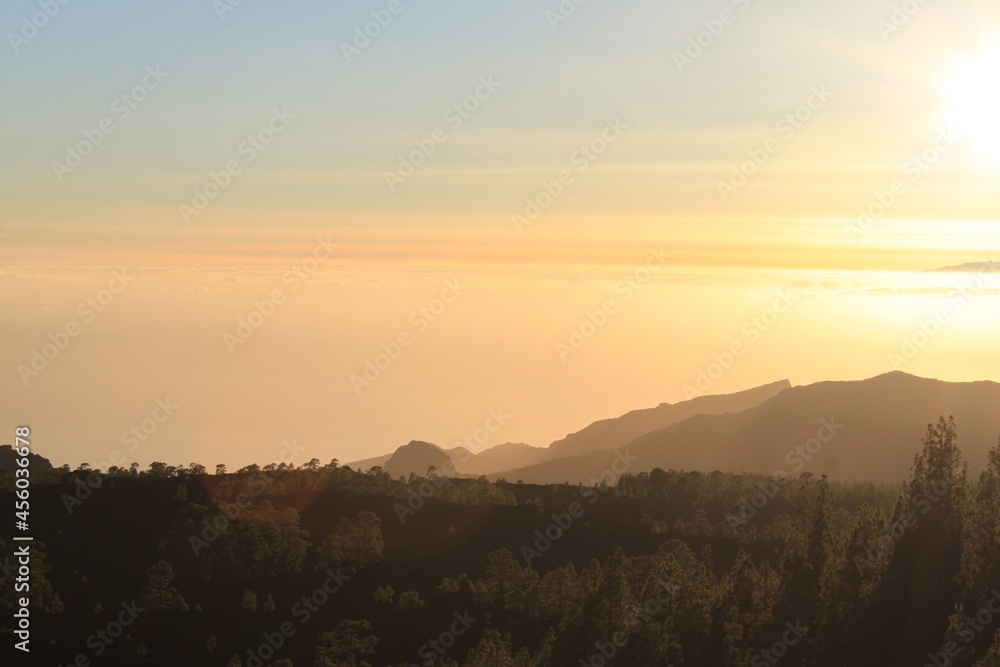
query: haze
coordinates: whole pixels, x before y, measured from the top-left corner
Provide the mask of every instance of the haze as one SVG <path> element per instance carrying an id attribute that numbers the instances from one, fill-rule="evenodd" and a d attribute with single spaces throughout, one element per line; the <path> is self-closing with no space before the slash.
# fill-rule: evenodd
<path id="1" fill-rule="evenodd" d="M 4 308 L 0 395 L 5 422 L 33 424 L 37 448 L 55 463 L 99 463 L 123 448 L 122 435 L 153 416 L 160 398 L 179 405 L 125 460 L 238 465 L 279 459 L 288 438 L 301 444 L 304 458 L 356 460 L 385 453 L 414 438 L 451 446 L 484 425 L 493 408 L 510 415 L 484 446 L 510 441 L 545 445 L 600 418 L 704 393 L 726 393 L 786 378 L 794 384 L 871 377 L 890 370 L 955 381 L 989 379 L 999 324 L 997 271 L 925 273 L 938 267 L 996 261 L 1000 149 L 995 128 L 997 9 L 982 2 L 930 3 L 897 25 L 889 2 L 848 2 L 822 7 L 790 2 L 611 3 L 592 1 L 554 22 L 559 3 L 406 3 L 365 47 L 344 48 L 386 3 L 245 3 L 220 16 L 208 1 L 138 8 L 123 1 L 64 6 L 32 37 L 12 41 L 0 69 L 11 91 L 2 108 L 0 300 Z M 16 35 L 37 5 L 11 2 L 0 11 L 0 22 Z M 688 43 L 726 11 L 734 17 L 696 58 Z M 34 354 L 64 339 L 66 344 L 32 369 Z M 364 369 L 382 353 L 395 357 L 377 373 Z M 262 312 L 245 341 L 237 330 Z M 129 280 L 118 293 L 112 278 L 123 269 Z"/>

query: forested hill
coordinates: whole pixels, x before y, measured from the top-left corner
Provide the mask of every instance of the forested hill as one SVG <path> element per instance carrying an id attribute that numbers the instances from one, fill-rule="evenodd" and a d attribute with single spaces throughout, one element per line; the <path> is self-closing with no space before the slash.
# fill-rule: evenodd
<path id="1" fill-rule="evenodd" d="M 910 478 L 895 485 L 833 483 L 808 473 L 784 483 L 760 476 L 656 470 L 617 477 L 607 486 L 536 485 L 412 476 L 404 480 L 314 461 L 298 470 L 284 464 L 209 475 L 202 466 L 115 469 L 112 473 L 61 469 L 33 488 L 33 658 L 37 664 L 355 666 L 437 665 L 463 666 L 678 665 L 900 666 L 935 664 L 929 656 L 944 656 L 949 665 L 991 667 L 1000 664 L 1000 492 L 1000 447 L 994 449 L 981 479 L 967 479 L 952 423 L 942 421 L 913 443 L 914 465 Z M 13 504 L 12 477 L 4 472 L 0 502 Z M 2 605 L 12 607 L 9 580 L 4 582 Z M 8 567 L 12 544 L 0 543 Z"/>

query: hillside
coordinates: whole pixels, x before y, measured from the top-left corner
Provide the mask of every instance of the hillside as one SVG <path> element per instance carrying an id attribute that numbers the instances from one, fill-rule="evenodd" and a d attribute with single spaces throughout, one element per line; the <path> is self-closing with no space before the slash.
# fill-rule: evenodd
<path id="1" fill-rule="evenodd" d="M 450 469 L 449 465 L 454 465 L 449 454 L 436 445 L 420 441 L 413 441 L 397 449 L 395 453 L 387 459 L 383 467 L 386 473 L 394 478 L 407 477 L 412 473 L 420 475 L 424 475 L 431 466 L 439 470 Z"/>
<path id="2" fill-rule="evenodd" d="M 654 408 L 635 410 L 615 418 L 600 420 L 551 444 L 548 449 L 547 458 L 551 460 L 599 450 L 615 449 L 645 434 L 671 426 L 698 414 L 722 414 L 739 412 L 758 405 L 792 386 L 787 379 L 733 394 L 703 396 L 675 404 L 663 403 Z"/>
<path id="3" fill-rule="evenodd" d="M 792 476 L 807 471 L 843 480 L 889 481 L 907 477 L 913 458 L 913 442 L 921 440 L 927 425 L 942 415 L 953 415 L 958 422 L 960 443 L 973 473 L 983 469 L 988 451 L 1000 436 L 1000 384 L 992 382 L 950 383 L 894 372 L 861 381 L 820 383 L 788 389 L 756 407 L 730 415 L 696 415 L 676 425 L 637 437 L 623 447 L 637 460 L 628 471 L 634 473 L 656 468 L 772 474 L 780 470 Z M 614 462 L 614 454 L 597 452 L 499 473 L 491 477 L 535 483 L 586 481 L 595 478 Z M 816 438 L 831 438 L 825 444 Z"/>
<path id="4" fill-rule="evenodd" d="M 460 474 L 487 475 L 599 450 L 612 450 L 642 435 L 676 424 L 697 414 L 718 414 L 735 413 L 760 404 L 791 386 L 787 379 L 763 386 L 731 394 L 704 396 L 675 404 L 663 403 L 653 408 L 634 410 L 618 417 L 599 420 L 553 443 L 548 448 L 531 446 L 523 443 L 504 443 L 473 454 L 464 448 L 458 447 L 450 450 L 428 443 L 421 443 L 449 455 Z M 398 463 L 415 456 L 412 452 L 400 451 L 411 446 L 412 442 L 393 453 L 347 463 L 353 469 L 365 471 L 377 466 L 387 468 L 389 462 L 398 456 L 397 462 L 392 464 L 393 468 L 423 474 L 428 466 L 420 467 L 425 463 L 440 461 L 440 456 L 432 450 L 424 448 L 420 458 L 412 463 Z M 440 463 L 432 463 L 440 468 Z"/>
<path id="5" fill-rule="evenodd" d="M 536 447 L 523 443 L 504 443 L 484 450 L 473 455 L 465 457 L 451 454 L 460 473 L 478 476 L 488 474 L 500 470 L 536 464 L 546 460 L 547 450 L 541 447 Z"/>

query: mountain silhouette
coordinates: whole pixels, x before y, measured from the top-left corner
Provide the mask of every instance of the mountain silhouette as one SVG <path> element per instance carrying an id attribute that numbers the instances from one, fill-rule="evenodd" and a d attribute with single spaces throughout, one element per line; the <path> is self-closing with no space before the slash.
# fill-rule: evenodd
<path id="1" fill-rule="evenodd" d="M 985 262 L 971 262 L 958 265 L 942 267 L 931 269 L 931 272 L 948 272 L 953 273 L 982 272 L 986 273 L 993 272 L 1000 272 L 1000 262 L 991 261 Z"/>
<path id="2" fill-rule="evenodd" d="M 593 423 L 581 430 L 552 443 L 548 448 L 546 457 L 551 460 L 599 450 L 615 449 L 645 434 L 671 426 L 698 414 L 720 414 L 740 412 L 760 404 L 792 386 L 787 379 L 732 394 L 703 396 L 675 404 L 663 403 L 654 408 L 635 410 L 615 418 L 601 420 Z"/>
<path id="3" fill-rule="evenodd" d="M 759 405 L 735 414 L 721 415 L 699 414 L 672 426 L 640 436 L 618 449 L 635 458 L 627 472 L 637 473 L 655 468 L 771 474 L 778 472 L 794 477 L 806 471 L 837 479 L 893 482 L 906 478 L 927 426 L 942 416 L 954 415 L 958 426 L 959 445 L 974 475 L 984 467 L 988 450 L 995 445 L 1000 434 L 1000 384 L 988 381 L 957 383 L 921 378 L 897 371 L 860 381 L 824 382 L 787 389 Z M 591 452 L 490 475 L 529 483 L 588 482 L 598 479 L 617 459 L 613 452 Z"/>
<path id="4" fill-rule="evenodd" d="M 473 454 L 462 446 L 450 450 L 428 443 L 421 443 L 449 455 L 459 473 L 476 476 L 535 465 L 549 460 L 559 459 L 598 450 L 612 450 L 631 441 L 640 436 L 672 425 L 698 414 L 722 414 L 739 412 L 759 404 L 791 386 L 787 379 L 759 387 L 731 394 L 703 396 L 675 404 L 663 403 L 656 407 L 632 411 L 618 417 L 600 420 L 551 444 L 548 448 L 531 446 L 523 443 L 504 443 Z M 400 452 L 401 448 L 394 453 L 347 463 L 350 468 L 363 471 L 379 466 L 389 471 L 388 462 Z M 424 458 L 418 458 L 418 465 L 437 460 L 437 455 L 424 447 Z M 408 464 L 402 467 L 422 475 L 427 469 L 419 470 Z M 403 451 L 403 460 L 414 455 Z"/>
<path id="5" fill-rule="evenodd" d="M 398 449 L 384 462 L 383 469 L 394 478 L 403 477 L 408 477 L 411 472 L 420 475 L 425 475 L 431 466 L 441 472 L 445 472 L 447 464 L 452 464 L 451 455 L 436 445 L 421 441 L 412 441 Z"/>

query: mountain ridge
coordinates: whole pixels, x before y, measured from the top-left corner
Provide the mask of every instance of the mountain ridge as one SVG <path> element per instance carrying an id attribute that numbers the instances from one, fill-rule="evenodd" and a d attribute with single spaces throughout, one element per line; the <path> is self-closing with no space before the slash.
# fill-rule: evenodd
<path id="1" fill-rule="evenodd" d="M 511 462 L 518 468 L 588 452 L 612 450 L 646 433 L 677 423 L 697 414 L 710 413 L 738 412 L 757 404 L 791 387 L 791 383 L 785 379 L 730 394 L 705 395 L 676 403 L 661 403 L 655 407 L 636 409 L 615 417 L 598 420 L 544 447 L 536 447 L 522 443 L 503 443 L 472 454 L 462 447 L 446 449 L 432 443 L 412 441 L 391 453 L 345 464 L 357 470 L 367 470 L 379 465 L 396 478 L 396 470 L 424 475 L 427 466 L 417 469 L 425 463 L 440 468 L 441 458 L 426 448 L 421 456 L 414 455 L 412 462 L 405 465 L 395 463 L 391 471 L 389 462 L 403 449 L 420 443 L 432 446 L 449 457 L 459 474 L 472 475 L 489 475 L 512 467 Z M 412 455 L 404 452 L 404 457 Z"/>
<path id="2" fill-rule="evenodd" d="M 955 383 L 917 377 L 897 370 L 864 380 L 822 382 L 790 388 L 757 406 L 731 415 L 697 415 L 675 425 L 641 436 L 623 446 L 639 461 L 629 472 L 638 473 L 656 468 L 772 474 L 781 471 L 794 476 L 807 471 L 847 480 L 890 481 L 906 478 L 926 426 L 941 417 L 955 415 L 964 456 L 973 471 L 981 469 L 1000 432 L 1000 384 L 989 381 Z M 527 483 L 587 482 L 613 463 L 613 454 L 592 451 L 589 455 L 552 460 L 538 465 L 491 474 L 490 478 L 523 479 Z M 833 437 L 817 446 L 824 423 L 840 424 Z M 807 445 L 818 451 L 800 453 Z"/>

